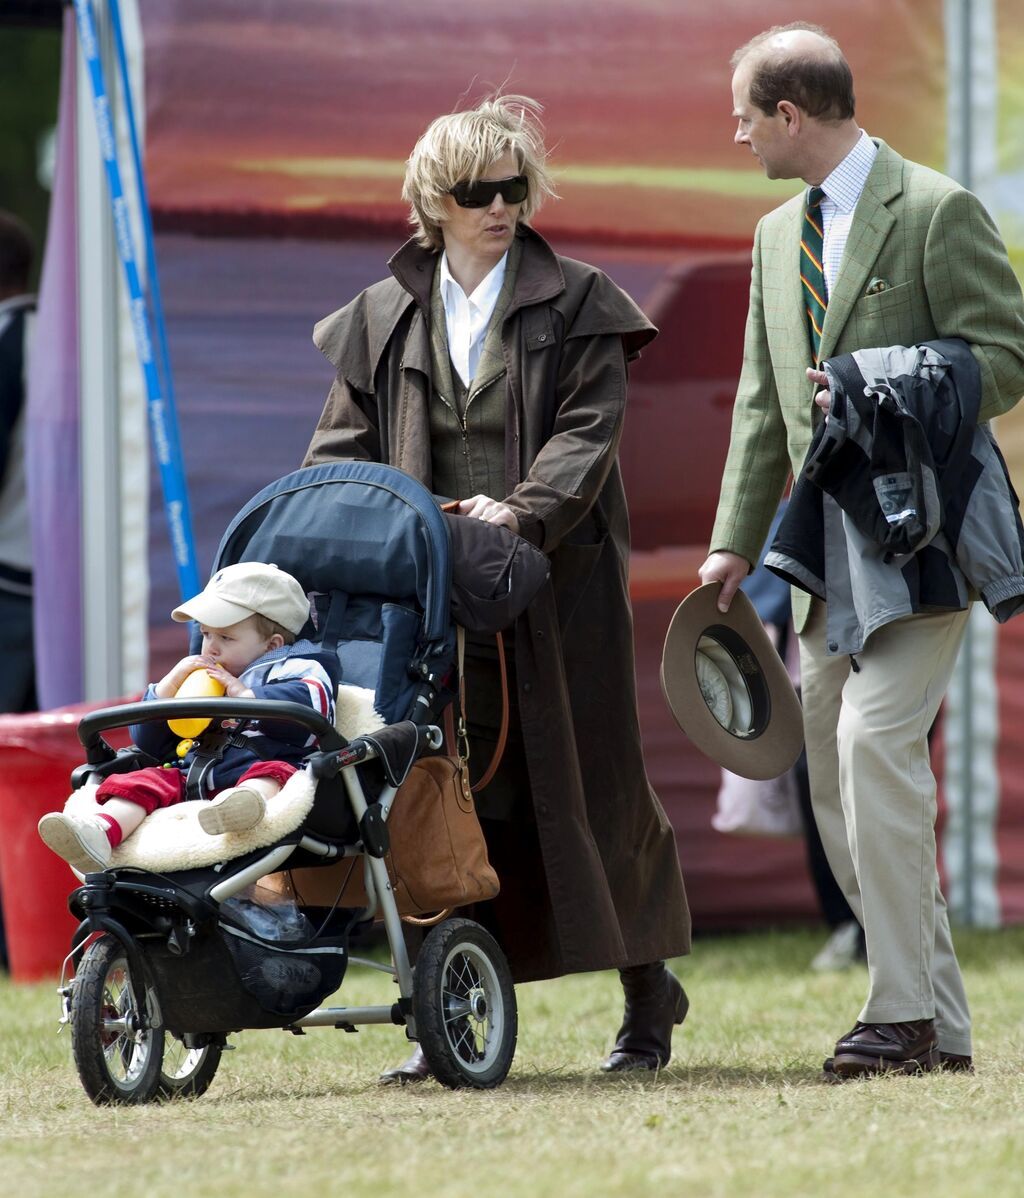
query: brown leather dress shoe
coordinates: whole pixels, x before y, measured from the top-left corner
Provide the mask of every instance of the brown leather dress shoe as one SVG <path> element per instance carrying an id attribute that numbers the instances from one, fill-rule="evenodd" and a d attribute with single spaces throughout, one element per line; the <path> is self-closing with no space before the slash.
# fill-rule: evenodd
<path id="1" fill-rule="evenodd" d="M 381 1073 L 379 1077 L 379 1084 L 384 1085 L 405 1084 L 424 1080 L 434 1076 L 418 1043 L 409 1058 L 400 1065 Z"/>
<path id="2" fill-rule="evenodd" d="M 858 1022 L 852 1030 L 837 1042 L 830 1072 L 840 1078 L 861 1077 L 894 1072 L 909 1074 L 932 1071 L 940 1065 L 940 1055 L 937 1049 L 934 1019 L 926 1019 L 886 1024 L 879 1023 L 867 1024 Z"/>
<path id="3" fill-rule="evenodd" d="M 624 1018 L 612 1051 L 600 1068 L 606 1072 L 620 1072 L 640 1070 L 655 1070 L 668 1064 L 671 1057 L 672 1026 L 682 1024 L 688 1011 L 688 999 L 678 979 L 660 961 L 647 965 L 619 970 L 625 996 Z"/>
<path id="4" fill-rule="evenodd" d="M 947 1053 L 939 1051 L 939 1069 L 944 1072 L 955 1072 L 974 1073 L 973 1058 L 969 1055 Z"/>
<path id="5" fill-rule="evenodd" d="M 946 1053 L 940 1050 L 937 1070 L 945 1072 L 955 1072 L 974 1073 L 973 1058 L 968 1055 Z M 834 1057 L 827 1057 L 823 1063 L 823 1080 L 832 1083 L 840 1082 L 845 1079 L 836 1074 L 834 1067 Z"/>

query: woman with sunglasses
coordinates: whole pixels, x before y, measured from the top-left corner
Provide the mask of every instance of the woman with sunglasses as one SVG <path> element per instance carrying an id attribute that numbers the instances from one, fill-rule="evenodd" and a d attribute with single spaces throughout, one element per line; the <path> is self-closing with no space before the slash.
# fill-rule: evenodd
<path id="1" fill-rule="evenodd" d="M 657 333 L 634 303 L 599 270 L 556 254 L 527 223 L 553 190 L 535 101 L 499 95 L 470 110 L 440 117 L 423 134 L 408 160 L 403 190 L 416 234 L 389 261 L 390 276 L 317 325 L 313 339 L 338 371 L 304 464 L 344 459 L 385 460 L 422 480 L 436 495 L 458 499 L 461 514 L 508 527 L 550 555 L 552 579 L 505 637 L 511 718 L 506 748 L 496 775 L 477 795 L 478 810 L 501 886 L 499 897 L 472 912 L 499 939 L 517 983 L 617 966 L 625 994 L 625 1016 L 605 1070 L 655 1069 L 669 1062 L 672 1028 L 686 1016 L 687 996 L 663 960 L 689 950 L 689 918 L 673 833 L 645 775 L 636 708 L 632 623 L 627 584 L 629 519 L 616 457 L 626 403 L 627 364 Z M 501 721 L 502 691 L 494 638 L 468 638 L 466 668 L 471 758 L 478 774 L 491 759 Z M 419 1050 L 381 1080 L 406 1082 L 430 1075 Z"/>

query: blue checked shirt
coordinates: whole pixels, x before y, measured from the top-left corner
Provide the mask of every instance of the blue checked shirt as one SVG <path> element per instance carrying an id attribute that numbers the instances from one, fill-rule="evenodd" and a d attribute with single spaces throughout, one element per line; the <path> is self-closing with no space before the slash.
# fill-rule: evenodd
<path id="1" fill-rule="evenodd" d="M 863 130 L 860 138 L 851 151 L 820 185 L 825 194 L 821 204 L 823 228 L 823 270 L 827 293 L 831 293 L 837 276 L 852 222 L 854 212 L 877 152 L 877 146 Z"/>

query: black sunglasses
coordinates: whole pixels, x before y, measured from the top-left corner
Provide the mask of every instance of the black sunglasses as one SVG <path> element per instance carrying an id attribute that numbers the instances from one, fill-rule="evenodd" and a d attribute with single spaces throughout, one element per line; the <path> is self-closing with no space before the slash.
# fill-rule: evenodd
<path id="1" fill-rule="evenodd" d="M 469 208 L 489 207 L 499 192 L 506 204 L 518 204 L 525 200 L 528 192 L 528 180 L 526 175 L 517 175 L 505 179 L 490 181 L 461 182 L 452 187 L 449 192 L 460 207 Z"/>

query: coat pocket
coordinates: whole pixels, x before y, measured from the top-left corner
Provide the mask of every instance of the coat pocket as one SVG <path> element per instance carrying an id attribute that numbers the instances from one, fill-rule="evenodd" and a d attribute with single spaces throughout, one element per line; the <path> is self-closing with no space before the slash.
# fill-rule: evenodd
<path id="1" fill-rule="evenodd" d="M 551 555 L 551 576 L 560 628 L 564 629 L 568 626 L 589 586 L 598 563 L 605 549 L 608 539 L 607 530 L 591 517 L 583 522 L 583 526 L 573 530 Z"/>
<path id="2" fill-rule="evenodd" d="M 917 280 L 910 280 L 880 292 L 860 297 L 853 308 L 853 316 L 856 323 L 856 343 L 867 345 L 912 344 L 924 339 L 920 334 L 920 288 Z"/>

